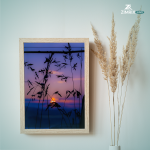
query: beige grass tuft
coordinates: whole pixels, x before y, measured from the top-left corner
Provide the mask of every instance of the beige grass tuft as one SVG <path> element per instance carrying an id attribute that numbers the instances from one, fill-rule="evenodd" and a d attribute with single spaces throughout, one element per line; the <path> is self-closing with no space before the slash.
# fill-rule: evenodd
<path id="1" fill-rule="evenodd" d="M 114 14 L 112 14 L 112 25 L 111 36 L 112 37 L 108 38 L 110 42 L 110 51 L 109 66 L 109 75 L 111 90 L 113 93 L 116 91 L 117 87 L 118 71 L 117 56 L 117 47 L 116 34 L 114 30 L 115 25 L 114 18 Z"/>
<path id="2" fill-rule="evenodd" d="M 130 69 L 134 62 L 135 61 L 136 53 L 137 40 L 139 29 L 139 25 L 141 18 L 140 19 L 140 14 L 139 14 L 135 23 L 131 29 L 130 33 L 129 31 L 128 41 L 125 49 L 123 46 L 123 55 L 120 62 L 119 61 L 120 69 L 121 80 L 122 86 L 123 86 L 125 79 L 130 70 Z"/>
<path id="3" fill-rule="evenodd" d="M 130 49 L 129 53 L 130 61 L 128 70 L 130 70 L 130 69 L 133 64 L 135 60 L 136 54 L 136 48 L 138 39 L 137 39 L 140 26 L 139 25 L 141 19 L 140 16 L 141 16 L 140 13 L 137 17 L 137 19 L 131 30 L 132 32 L 132 36 L 130 44 Z"/>
<path id="4" fill-rule="evenodd" d="M 99 63 L 101 67 L 102 71 L 104 75 L 104 79 L 107 80 L 108 78 L 108 69 L 107 56 L 106 52 L 105 52 L 101 43 L 99 39 L 98 40 L 98 36 L 95 30 L 91 24 L 94 37 L 94 43 L 96 44 L 97 50 L 98 51 L 96 51 L 92 49 L 91 49 L 96 56 L 99 60 Z"/>

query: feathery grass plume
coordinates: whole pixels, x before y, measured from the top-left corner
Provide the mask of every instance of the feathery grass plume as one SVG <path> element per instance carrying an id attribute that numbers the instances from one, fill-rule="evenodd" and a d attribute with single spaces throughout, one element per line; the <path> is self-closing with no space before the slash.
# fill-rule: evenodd
<path id="1" fill-rule="evenodd" d="M 119 64 L 120 68 L 120 72 L 122 87 L 124 83 L 124 81 L 128 73 L 129 69 L 129 59 L 130 59 L 129 55 L 130 45 L 131 45 L 132 33 L 133 28 L 132 26 L 130 33 L 129 31 L 128 41 L 125 49 L 123 45 L 123 55 L 121 59 L 120 57 Z"/>
<path id="2" fill-rule="evenodd" d="M 96 51 L 92 49 L 91 48 L 92 51 L 96 56 L 99 60 L 99 63 L 101 67 L 102 71 L 104 75 L 104 79 L 107 80 L 108 78 L 108 70 L 107 57 L 106 53 L 103 49 L 102 45 L 99 39 L 98 40 L 98 36 L 95 30 L 91 24 L 92 28 L 92 29 L 94 37 L 94 43 L 96 44 L 97 50 L 98 51 Z"/>
<path id="3" fill-rule="evenodd" d="M 130 68 L 134 61 L 135 57 L 135 50 L 137 43 L 137 36 L 139 29 L 140 18 L 138 18 L 138 19 L 134 25 L 132 27 L 130 33 L 129 31 L 128 41 L 125 49 L 123 46 L 123 54 L 122 59 L 120 65 L 120 71 L 122 86 L 123 84 L 125 79 L 130 69 Z"/>
<path id="4" fill-rule="evenodd" d="M 123 54 L 122 59 L 121 57 L 119 61 L 120 71 L 121 81 L 122 87 L 124 82 L 124 81 L 128 73 L 129 59 L 129 55 L 128 54 L 129 52 L 127 48 L 125 49 L 123 45 Z"/>
<path id="5" fill-rule="evenodd" d="M 115 25 L 114 18 L 114 14 L 112 14 L 112 27 L 111 34 L 111 38 L 108 38 L 110 42 L 110 51 L 109 66 L 109 75 L 111 90 L 113 93 L 115 92 L 117 87 L 118 71 L 117 56 L 116 56 L 117 54 L 116 49 L 117 51 L 117 47 L 116 34 L 114 30 Z"/>
<path id="6" fill-rule="evenodd" d="M 129 55 L 130 59 L 129 66 L 128 70 L 130 70 L 130 69 L 133 64 L 135 59 L 136 53 L 137 40 L 139 29 L 140 28 L 139 25 L 141 19 L 140 16 L 142 15 L 138 14 L 137 19 L 135 23 L 132 28 L 132 38 L 130 44 L 130 48 Z"/>

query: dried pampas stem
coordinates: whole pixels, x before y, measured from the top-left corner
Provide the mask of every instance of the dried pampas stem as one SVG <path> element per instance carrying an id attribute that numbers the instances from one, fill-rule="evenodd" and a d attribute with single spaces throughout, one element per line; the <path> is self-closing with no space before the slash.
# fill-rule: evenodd
<path id="1" fill-rule="evenodd" d="M 118 120 L 117 139 L 117 146 L 118 144 L 119 138 L 121 125 L 123 113 L 125 102 L 128 84 L 130 71 L 131 67 L 133 64 L 135 60 L 135 58 L 137 54 L 136 48 L 137 44 L 137 40 L 139 29 L 139 24 L 141 19 L 139 14 L 135 23 L 132 27 L 129 33 L 128 39 L 127 43 L 125 47 L 123 45 L 123 52 L 122 57 L 119 58 L 119 64 L 118 66 L 117 57 L 117 48 L 116 33 L 114 29 L 115 28 L 114 15 L 113 13 L 112 16 L 112 24 L 111 35 L 109 39 L 108 37 L 110 44 L 109 43 L 110 51 L 110 55 L 108 63 L 107 60 L 107 56 L 105 51 L 104 50 L 100 40 L 99 41 L 98 36 L 95 30 L 92 25 L 92 29 L 94 37 L 94 42 L 97 48 L 97 50 L 95 50 L 91 49 L 91 50 L 95 55 L 98 58 L 101 69 L 104 76 L 104 80 L 106 80 L 107 81 L 108 89 L 109 102 L 110 118 L 111 136 L 111 145 L 115 145 L 115 120 L 116 116 L 115 111 L 115 98 L 114 96 L 117 89 L 118 114 Z M 125 95 L 123 101 L 121 100 L 122 98 L 122 88 L 125 83 L 126 79 L 127 81 Z M 113 110 L 113 119 L 112 116 L 111 111 L 110 90 L 113 94 L 112 104 Z M 113 120 L 114 129 L 114 141 L 113 143 L 112 132 L 112 122 L 111 120 Z M 119 79 L 118 77 L 119 74 Z"/>
<path id="2" fill-rule="evenodd" d="M 117 142 L 118 144 L 120 131 L 122 118 L 124 107 L 125 101 L 127 89 L 129 77 L 129 73 L 128 72 L 128 76 L 126 88 L 124 100 L 122 106 L 121 114 L 120 119 L 120 123 L 118 125 L 118 135 Z"/>
<path id="3" fill-rule="evenodd" d="M 121 90 L 120 100 L 121 102 L 122 93 L 122 89 L 126 76 L 128 75 L 126 88 L 125 93 L 124 100 L 123 102 L 120 116 L 117 117 L 119 117 L 119 121 L 120 123 L 118 125 L 118 133 L 117 144 L 119 140 L 119 137 L 121 125 L 122 118 L 124 107 L 126 96 L 127 89 L 129 77 L 131 67 L 133 64 L 135 60 L 135 58 L 137 54 L 136 48 L 137 44 L 137 40 L 139 29 L 139 24 L 141 19 L 140 17 L 140 13 L 137 17 L 137 19 L 135 23 L 132 27 L 128 37 L 128 43 L 127 41 L 126 49 L 123 48 L 123 55 L 122 59 L 119 64 L 120 64 L 120 68 L 121 82 L 122 83 Z"/>
<path id="4" fill-rule="evenodd" d="M 112 134 L 112 124 L 111 117 L 111 113 L 110 100 L 110 96 L 109 83 L 107 79 L 108 90 L 109 102 L 110 115 L 110 120 L 111 132 L 111 145 L 113 145 Z"/>
<path id="5" fill-rule="evenodd" d="M 114 115 L 114 147 L 115 145 L 115 107 L 114 96 L 114 92 L 113 94 L 113 103 Z"/>
<path id="6" fill-rule="evenodd" d="M 102 45 L 99 39 L 98 40 L 98 36 L 93 26 L 91 24 L 92 28 L 92 29 L 94 37 L 94 43 L 96 44 L 97 50 L 98 51 L 96 51 L 92 49 L 91 50 L 99 60 L 99 63 L 101 67 L 102 71 L 104 75 L 104 80 L 108 81 L 107 82 L 108 88 L 109 104 L 110 116 L 110 120 L 111 136 L 111 145 L 113 145 L 112 136 L 112 127 L 111 114 L 110 99 L 110 92 L 109 88 L 108 73 L 108 66 L 106 52 L 104 52 Z"/>

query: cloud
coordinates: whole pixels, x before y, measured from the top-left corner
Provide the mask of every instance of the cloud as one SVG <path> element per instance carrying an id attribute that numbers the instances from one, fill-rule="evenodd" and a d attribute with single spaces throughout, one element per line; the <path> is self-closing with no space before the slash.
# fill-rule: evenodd
<path id="1" fill-rule="evenodd" d="M 53 74 L 58 74 L 59 75 L 64 73 L 62 72 L 52 70 L 48 70 L 51 71 L 52 71 Z"/>
<path id="2" fill-rule="evenodd" d="M 59 83 L 65 83 L 65 81 L 56 81 Z"/>

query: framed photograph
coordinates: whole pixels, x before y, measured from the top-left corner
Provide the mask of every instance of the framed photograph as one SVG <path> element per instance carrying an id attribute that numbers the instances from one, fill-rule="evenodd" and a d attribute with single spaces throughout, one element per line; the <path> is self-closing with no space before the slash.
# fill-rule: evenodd
<path id="1" fill-rule="evenodd" d="M 20 132 L 26 134 L 80 134 L 89 133 L 89 38 L 20 38 L 19 41 L 20 63 Z"/>

